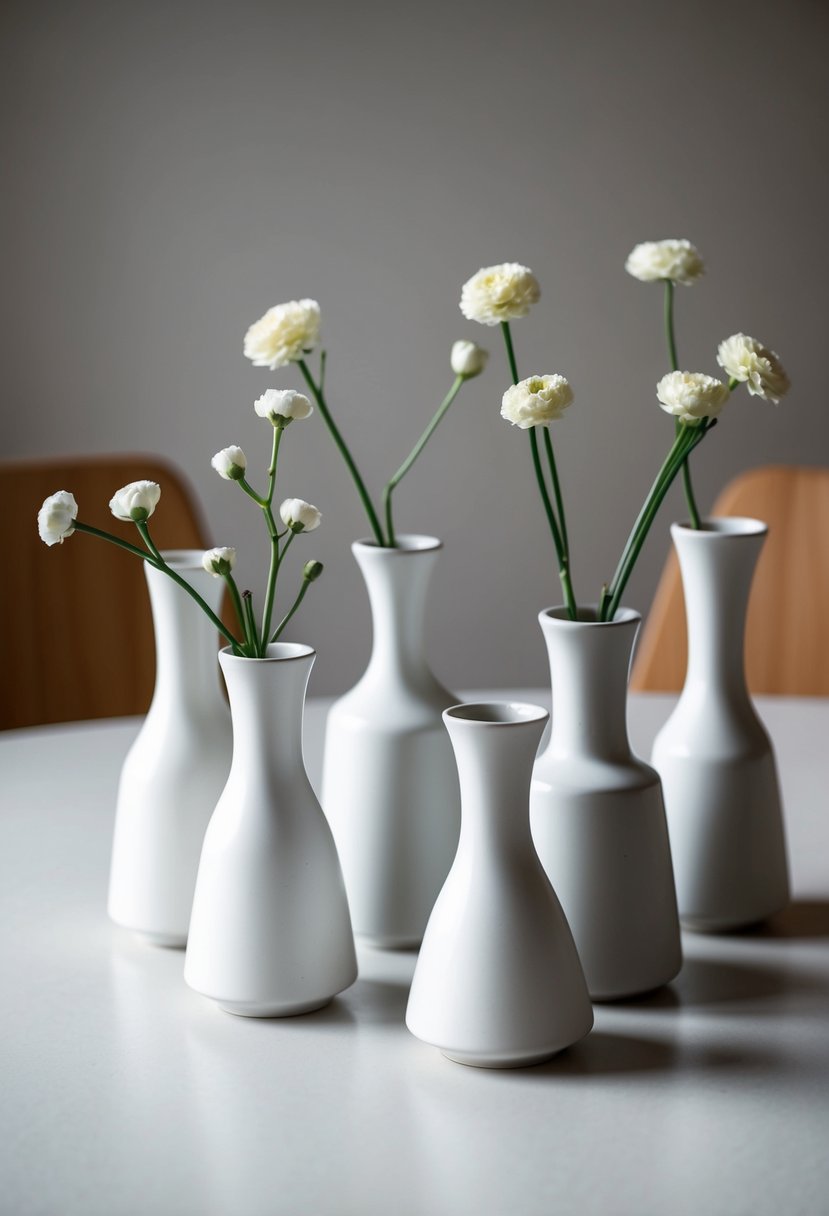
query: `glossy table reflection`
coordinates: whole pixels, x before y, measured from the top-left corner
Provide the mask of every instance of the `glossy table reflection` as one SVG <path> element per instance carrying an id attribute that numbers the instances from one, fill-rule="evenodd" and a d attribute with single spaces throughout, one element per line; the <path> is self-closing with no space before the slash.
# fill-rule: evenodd
<path id="1" fill-rule="evenodd" d="M 226 1016 L 183 985 L 181 952 L 154 949 L 107 923 L 105 903 L 114 796 L 120 763 L 137 728 L 136 719 L 0 734 L 0 921 L 2 925 L 0 1211 L 14 1215 L 261 1214 L 440 1216 L 571 1213 L 694 1214 L 822 1213 L 829 1205 L 829 700 L 766 700 L 758 704 L 776 742 L 782 777 L 795 904 L 763 931 L 728 937 L 684 936 L 686 963 L 675 984 L 646 1000 L 599 1007 L 591 1037 L 545 1066 L 514 1072 L 490 1072 L 453 1065 L 406 1033 L 402 1020 L 415 956 L 360 949 L 360 981 L 325 1011 L 289 1021 L 254 1021 Z M 630 731 L 642 755 L 672 706 L 670 697 L 632 697 Z M 318 775 L 326 701 L 311 701 L 306 726 L 309 770 Z M 543 701 L 545 695 L 524 690 L 514 697 Z"/>

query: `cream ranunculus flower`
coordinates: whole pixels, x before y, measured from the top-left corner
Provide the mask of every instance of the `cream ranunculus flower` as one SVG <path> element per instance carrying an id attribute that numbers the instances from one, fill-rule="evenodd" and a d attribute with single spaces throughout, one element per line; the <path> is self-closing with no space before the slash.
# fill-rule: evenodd
<path id="1" fill-rule="evenodd" d="M 205 570 L 217 577 L 222 577 L 230 574 L 236 563 L 236 549 L 232 547 L 215 547 L 203 553 L 202 564 Z"/>
<path id="2" fill-rule="evenodd" d="M 463 285 L 460 305 L 463 315 L 469 319 L 491 326 L 526 316 L 531 306 L 539 300 L 541 293 L 539 283 L 529 268 L 516 263 L 506 263 L 481 269 Z"/>
<path id="3" fill-rule="evenodd" d="M 630 275 L 644 282 L 668 280 L 685 285 L 691 285 L 704 274 L 704 265 L 696 248 L 687 240 L 669 239 L 655 242 L 645 242 L 637 245 L 630 253 L 624 267 Z"/>
<path id="4" fill-rule="evenodd" d="M 473 342 L 466 340 L 459 340 L 453 344 L 451 352 L 451 363 L 452 369 L 456 375 L 466 378 L 471 378 L 480 374 L 484 370 L 490 353 Z"/>
<path id="5" fill-rule="evenodd" d="M 109 508 L 116 519 L 129 522 L 143 522 L 152 515 L 160 499 L 161 489 L 157 483 L 145 480 L 131 483 L 117 491 L 109 503 Z"/>
<path id="6" fill-rule="evenodd" d="M 73 534 L 78 512 L 78 505 L 73 495 L 69 491 L 61 490 L 46 498 L 37 515 L 38 531 L 41 539 L 48 547 L 61 542 Z"/>
<path id="7" fill-rule="evenodd" d="M 305 299 L 283 303 L 271 308 L 247 330 L 244 340 L 244 355 L 257 366 L 267 367 L 273 370 L 297 360 L 316 345 L 319 337 L 320 319 L 320 306 L 315 300 Z"/>
<path id="8" fill-rule="evenodd" d="M 283 501 L 279 509 L 281 518 L 284 523 L 292 532 L 311 531 L 317 528 L 321 521 L 321 512 L 314 506 L 299 498 L 291 498 Z"/>
<path id="9" fill-rule="evenodd" d="M 666 374 L 658 383 L 656 389 L 657 397 L 663 409 L 687 424 L 695 424 L 706 418 L 715 418 L 729 397 L 729 389 L 720 380 L 702 373 L 676 371 Z"/>
<path id="10" fill-rule="evenodd" d="M 309 399 L 299 391 L 291 389 L 284 390 L 268 389 L 254 402 L 254 409 L 258 416 L 269 419 L 274 425 L 287 425 L 289 421 L 305 419 L 313 413 L 313 407 Z"/>
<path id="11" fill-rule="evenodd" d="M 776 353 L 748 335 L 738 333 L 721 342 L 718 348 L 717 361 L 730 377 L 746 385 L 749 393 L 777 404 L 790 388 L 790 381 Z"/>
<path id="12" fill-rule="evenodd" d="M 211 466 L 226 480 L 240 480 L 244 475 L 246 469 L 247 461 L 243 451 L 239 446 L 232 445 L 215 454 L 211 461 Z"/>
<path id="13" fill-rule="evenodd" d="M 574 394 L 570 384 L 566 378 L 557 374 L 530 377 L 512 386 L 504 393 L 501 408 L 501 416 L 514 425 L 524 429 L 547 424 L 562 417 L 563 413 L 573 402 Z"/>

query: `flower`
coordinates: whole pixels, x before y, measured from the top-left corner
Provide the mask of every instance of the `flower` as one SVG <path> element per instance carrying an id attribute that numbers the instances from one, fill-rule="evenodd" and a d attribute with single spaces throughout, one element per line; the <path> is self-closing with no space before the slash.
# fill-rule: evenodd
<path id="1" fill-rule="evenodd" d="M 466 340 L 459 340 L 453 344 L 451 352 L 451 366 L 456 375 L 466 378 L 471 378 L 478 375 L 484 370 L 490 353 L 473 342 Z"/>
<path id="2" fill-rule="evenodd" d="M 303 578 L 308 582 L 312 582 L 319 578 L 323 571 L 323 563 L 317 560 L 311 560 L 304 566 L 303 573 Z"/>
<path id="3" fill-rule="evenodd" d="M 79 506 L 71 492 L 61 490 L 46 498 L 38 512 L 37 521 L 40 538 L 48 547 L 61 542 L 73 534 Z"/>
<path id="4" fill-rule="evenodd" d="M 285 426 L 291 421 L 305 419 L 313 413 L 313 407 L 309 399 L 299 391 L 291 389 L 283 390 L 267 389 L 254 403 L 255 412 L 261 417 L 269 419 L 274 425 Z"/>
<path id="5" fill-rule="evenodd" d="M 776 353 L 748 335 L 738 333 L 721 342 L 718 348 L 717 361 L 730 377 L 745 384 L 749 393 L 777 404 L 790 388 L 790 381 Z"/>
<path id="6" fill-rule="evenodd" d="M 280 506 L 279 510 L 282 521 L 292 532 L 311 531 L 317 528 L 321 521 L 321 513 L 316 507 L 298 498 L 285 499 Z"/>
<path id="7" fill-rule="evenodd" d="M 232 547 L 216 547 L 204 552 L 202 560 L 202 564 L 205 570 L 217 577 L 222 577 L 230 574 L 236 563 L 236 549 Z"/>
<path id="8" fill-rule="evenodd" d="M 501 416 L 512 424 L 523 429 L 546 424 L 561 417 L 566 409 L 574 401 L 574 393 L 567 379 L 559 374 L 529 377 L 511 387 L 503 394 Z"/>
<path id="9" fill-rule="evenodd" d="M 211 461 L 211 466 L 226 480 L 240 480 L 244 475 L 247 465 L 247 461 L 244 452 L 240 447 L 232 445 L 215 454 Z"/>
<path id="10" fill-rule="evenodd" d="M 685 285 L 691 285 L 704 274 L 704 265 L 696 248 L 687 240 L 668 239 L 656 242 L 646 242 L 636 245 L 627 258 L 625 268 L 630 275 L 644 282 L 668 280 Z"/>
<path id="11" fill-rule="evenodd" d="M 283 303 L 271 308 L 247 330 L 244 340 L 244 354 L 256 366 L 268 367 L 272 370 L 300 359 L 304 353 L 314 347 L 319 338 L 320 308 L 316 300 L 305 299 Z"/>
<path id="12" fill-rule="evenodd" d="M 160 499 L 161 489 L 156 482 L 141 480 L 129 484 L 116 492 L 109 504 L 111 512 L 117 519 L 130 522 L 143 522 L 151 516 Z"/>
<path id="13" fill-rule="evenodd" d="M 481 269 L 463 285 L 460 306 L 463 316 L 482 324 L 492 326 L 525 316 L 540 297 L 540 285 L 530 269 L 517 263 L 506 263 Z"/>
<path id="14" fill-rule="evenodd" d="M 658 383 L 656 389 L 657 397 L 663 409 L 687 424 L 696 424 L 704 418 L 715 418 L 729 397 L 729 389 L 720 380 L 702 373 L 676 371 L 666 374 Z"/>

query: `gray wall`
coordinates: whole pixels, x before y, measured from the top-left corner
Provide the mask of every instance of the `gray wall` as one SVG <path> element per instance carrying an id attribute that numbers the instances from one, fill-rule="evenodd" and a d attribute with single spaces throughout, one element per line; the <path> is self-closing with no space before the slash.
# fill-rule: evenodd
<path id="1" fill-rule="evenodd" d="M 681 365 L 714 373 L 715 342 L 741 328 L 778 349 L 795 385 L 779 409 L 739 396 L 695 461 L 700 500 L 707 505 L 735 471 L 764 461 L 827 462 L 829 447 L 824 375 L 829 167 L 825 147 L 827 7 L 815 0 L 774 3 L 327 3 L 10 3 L 3 9 L 4 220 L 3 447 L 7 455 L 142 448 L 164 451 L 188 470 L 205 504 L 215 541 L 240 547 L 242 581 L 261 588 L 266 547 L 254 508 L 208 467 L 214 450 L 237 441 L 254 461 L 269 440 L 251 405 L 264 387 L 300 384 L 292 368 L 271 375 L 247 365 L 240 346 L 245 327 L 271 304 L 306 294 L 321 301 L 331 401 L 370 484 L 378 490 L 409 448 L 450 382 L 447 351 L 457 337 L 481 339 L 493 349 L 489 372 L 467 388 L 399 497 L 399 527 L 442 535 L 447 545 L 433 593 L 430 650 L 435 668 L 450 686 L 537 683 L 546 678 L 536 611 L 559 598 L 549 538 L 532 477 L 526 437 L 497 416 L 508 377 L 498 334 L 465 321 L 457 307 L 461 284 L 482 264 L 519 259 L 536 270 L 544 299 L 515 329 L 521 373 L 561 371 L 574 383 L 578 401 L 554 432 L 569 510 L 578 595 L 591 600 L 613 566 L 639 503 L 671 438 L 671 423 L 655 404 L 654 383 L 667 368 L 661 330 L 661 289 L 635 283 L 622 270 L 628 250 L 639 240 L 687 235 L 709 265 L 704 281 L 677 294 Z M 310 593 L 293 634 L 318 646 L 314 692 L 344 689 L 360 673 L 370 640 L 364 593 L 347 545 L 367 530 L 358 500 L 317 416 L 287 432 L 281 490 L 319 504 L 324 526 L 294 549 L 326 561 L 327 575 Z M 646 608 L 667 549 L 666 523 L 683 509 L 676 489 L 625 598 Z"/>

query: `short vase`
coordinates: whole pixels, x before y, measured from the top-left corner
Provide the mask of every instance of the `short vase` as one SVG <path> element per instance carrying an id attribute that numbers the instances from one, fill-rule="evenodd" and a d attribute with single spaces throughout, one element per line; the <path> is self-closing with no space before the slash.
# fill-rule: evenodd
<path id="1" fill-rule="evenodd" d="M 552 682 L 553 713 L 550 741 L 535 763 L 531 791 L 531 826 L 536 848 L 570 924 L 593 1000 L 611 1000 L 634 996 L 662 986 L 678 974 L 682 961 L 677 905 L 661 782 L 656 772 L 632 753 L 627 732 L 627 685 L 632 650 L 641 619 L 637 612 L 621 607 L 612 622 L 597 622 L 595 608 L 580 609 L 578 621 L 571 621 L 562 607 L 543 611 L 539 618 L 548 651 Z"/>
<path id="2" fill-rule="evenodd" d="M 122 768 L 118 792 L 107 909 L 112 920 L 160 946 L 185 946 L 199 857 L 206 828 L 229 771 L 231 751 L 231 720 L 221 687 L 217 655 L 219 634 L 195 602 L 169 576 L 145 564 L 153 618 L 156 652 L 156 682 L 151 706 Z M 201 567 L 202 551 L 165 552 L 165 559 L 218 613 L 223 585 Z"/>
<path id="3" fill-rule="evenodd" d="M 662 776 L 675 870 L 680 916 L 685 927 L 701 931 L 725 931 L 758 922 L 785 906 L 789 898 L 788 868 L 777 771 L 771 742 L 753 707 L 746 683 L 744 661 L 745 616 L 755 567 L 767 533 L 767 525 L 757 520 L 736 517 L 707 520 L 700 531 L 674 523 L 671 530 L 682 573 L 688 631 L 688 669 L 679 702 L 655 741 L 652 760 Z"/>
<path id="4" fill-rule="evenodd" d="M 327 721 L 321 800 L 334 832 L 346 882 L 355 933 L 380 948 L 411 948 L 419 945 L 430 912 L 454 857 L 461 823 L 457 771 L 440 714 L 457 700 L 433 675 L 424 656 L 424 623 L 428 586 L 442 546 L 435 537 L 400 535 L 398 549 L 382 548 L 364 540 L 353 545 L 353 551 L 366 583 L 372 612 L 373 646 L 368 667 L 356 686 L 333 705 Z"/>
<path id="5" fill-rule="evenodd" d="M 462 800 L 462 828 L 456 857 L 430 917 L 414 974 L 406 1016 L 408 1030 L 458 1063 L 489 1068 L 519 1067 L 542 1062 L 584 1037 L 593 1026 L 593 1013 L 582 969 L 568 923 L 533 846 L 529 825 L 529 789 L 533 762 L 548 716 L 545 710 L 526 704 L 488 703 L 451 707 L 443 716 L 457 758 Z"/>
<path id="6" fill-rule="evenodd" d="M 188 985 L 232 1014 L 255 1017 L 290 1016 L 320 1008 L 356 980 L 357 968 L 347 900 L 332 834 L 307 777 L 302 753 L 302 724 L 306 687 L 316 653 L 308 646 L 277 642 L 268 646 L 266 658 L 254 659 L 233 656 L 227 649 L 219 653 L 233 717 L 233 757 L 229 778 L 208 826 L 197 878 L 184 973 Z"/>

